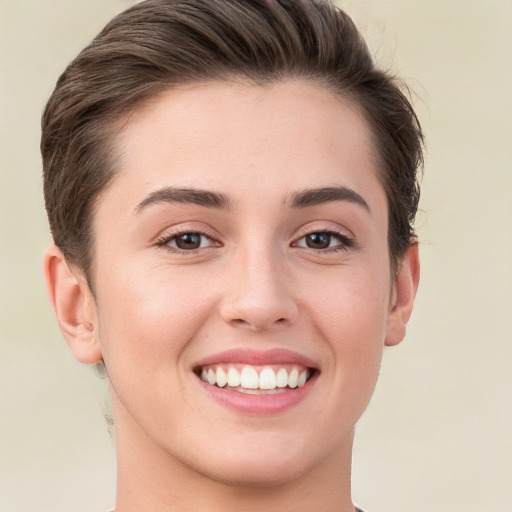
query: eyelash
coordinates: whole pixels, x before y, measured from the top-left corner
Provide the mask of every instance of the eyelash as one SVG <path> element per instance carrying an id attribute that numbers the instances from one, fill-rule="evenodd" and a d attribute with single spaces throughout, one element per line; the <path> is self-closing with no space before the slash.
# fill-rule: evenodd
<path id="1" fill-rule="evenodd" d="M 342 251 L 346 251 L 355 246 L 354 241 L 344 233 L 334 230 L 315 230 L 303 234 L 302 236 L 292 243 L 292 247 L 301 247 L 315 253 L 336 253 Z M 164 235 L 155 241 L 155 246 L 164 248 L 170 252 L 176 254 L 196 254 L 200 251 L 210 247 L 200 247 L 193 249 L 183 249 L 171 246 L 170 243 L 185 235 L 193 235 L 217 244 L 217 248 L 222 245 L 214 237 L 204 232 L 189 230 L 185 230 L 174 233 Z M 326 235 L 336 239 L 339 243 L 333 247 L 319 248 L 315 248 L 304 245 L 296 245 L 301 241 L 312 235 Z"/>
<path id="2" fill-rule="evenodd" d="M 351 248 L 355 247 L 355 243 L 353 239 L 352 239 L 343 232 L 332 230 L 326 229 L 328 230 L 316 230 L 308 232 L 302 235 L 294 244 L 297 244 L 299 241 L 304 240 L 309 236 L 316 235 L 326 235 L 330 237 L 335 238 L 339 243 L 333 247 L 321 248 L 313 248 L 305 246 L 298 246 L 308 250 L 312 251 L 316 253 L 335 253 L 348 250 Z"/>
<path id="3" fill-rule="evenodd" d="M 205 239 L 216 244 L 221 245 L 220 243 L 216 241 L 214 237 L 208 234 L 199 231 L 189 230 L 185 230 L 169 234 L 164 235 L 155 241 L 155 246 L 163 248 L 174 254 L 197 254 L 201 250 L 209 247 L 200 247 L 193 249 L 182 249 L 178 247 L 174 247 L 169 244 L 173 241 L 176 241 L 179 237 L 183 237 L 185 235 L 192 235 L 197 236 L 201 238 L 201 245 Z"/>

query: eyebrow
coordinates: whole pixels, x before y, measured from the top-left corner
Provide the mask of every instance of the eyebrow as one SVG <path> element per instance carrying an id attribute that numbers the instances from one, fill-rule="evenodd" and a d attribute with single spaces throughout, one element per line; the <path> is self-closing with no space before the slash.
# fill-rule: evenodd
<path id="1" fill-rule="evenodd" d="M 163 187 L 148 194 L 135 208 L 134 213 L 138 213 L 142 210 L 151 205 L 159 203 L 181 203 L 202 206 L 207 208 L 226 209 L 232 208 L 231 202 L 227 196 L 221 193 L 192 188 Z"/>
<path id="2" fill-rule="evenodd" d="M 161 203 L 176 203 L 189 204 L 201 206 L 208 208 L 221 209 L 233 209 L 232 201 L 224 194 L 216 192 L 192 188 L 180 188 L 167 186 L 154 191 L 147 195 L 135 208 L 134 213 L 138 213 L 142 210 L 151 205 Z M 291 208 L 305 208 L 331 202 L 343 201 L 353 203 L 363 207 L 366 210 L 371 213 L 369 206 L 362 196 L 350 188 L 342 186 L 336 187 L 327 187 L 305 190 L 292 194 L 286 203 Z"/>
<path id="3" fill-rule="evenodd" d="M 342 186 L 336 187 L 327 187 L 315 189 L 310 189 L 298 192 L 292 195 L 289 201 L 290 208 L 302 208 L 319 205 L 325 203 L 341 201 L 353 203 L 362 207 L 370 213 L 371 213 L 370 207 L 362 196 L 352 189 Z"/>

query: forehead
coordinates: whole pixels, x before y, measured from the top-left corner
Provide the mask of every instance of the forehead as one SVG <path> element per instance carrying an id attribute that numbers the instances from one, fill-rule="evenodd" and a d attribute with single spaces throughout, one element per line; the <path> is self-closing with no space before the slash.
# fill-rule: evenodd
<path id="1" fill-rule="evenodd" d="M 152 99 L 129 117 L 117 136 L 118 146 L 117 177 L 103 196 L 115 196 L 133 210 L 142 196 L 164 186 L 191 187 L 226 192 L 236 201 L 247 200 L 251 191 L 266 190 L 264 200 L 280 197 L 281 202 L 295 190 L 334 186 L 347 186 L 362 194 L 369 185 L 378 185 L 368 127 L 358 108 L 318 83 L 292 80 L 261 85 L 242 83 L 212 83 L 191 85 L 168 90 Z"/>

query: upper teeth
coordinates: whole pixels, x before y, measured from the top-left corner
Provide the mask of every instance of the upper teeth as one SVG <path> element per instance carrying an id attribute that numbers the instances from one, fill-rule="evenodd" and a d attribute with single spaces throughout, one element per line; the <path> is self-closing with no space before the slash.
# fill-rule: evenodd
<path id="1" fill-rule="evenodd" d="M 251 389 L 272 390 L 278 388 L 294 388 L 304 386 L 310 374 L 308 370 L 295 367 L 288 369 L 280 366 L 277 370 L 269 366 L 265 366 L 258 373 L 257 368 L 247 365 L 240 370 L 233 366 L 226 367 L 218 366 L 213 366 L 202 369 L 201 374 L 202 380 L 216 386 L 221 387 L 227 386 L 233 388 L 240 387 L 244 389 Z"/>

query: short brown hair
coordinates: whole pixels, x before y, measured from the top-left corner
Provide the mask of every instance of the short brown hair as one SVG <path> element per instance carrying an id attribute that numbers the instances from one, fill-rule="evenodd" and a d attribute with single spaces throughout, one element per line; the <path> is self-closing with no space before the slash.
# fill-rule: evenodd
<path id="1" fill-rule="evenodd" d="M 92 218 L 95 202 L 115 175 L 114 149 L 116 125 L 146 100 L 173 86 L 214 80 L 247 79 L 258 84 L 293 78 L 317 81 L 359 106 L 370 127 L 378 165 L 378 175 L 387 197 L 389 220 L 388 242 L 392 268 L 396 270 L 401 257 L 415 238 L 413 223 L 419 200 L 419 170 L 422 165 L 422 132 L 413 108 L 394 77 L 376 68 L 364 40 L 348 15 L 328 0 L 147 0 L 136 5 L 115 17 L 66 69 L 59 79 L 42 116 L 42 147 L 45 203 L 54 240 L 69 262 L 82 270 L 91 282 L 93 247 Z"/>

